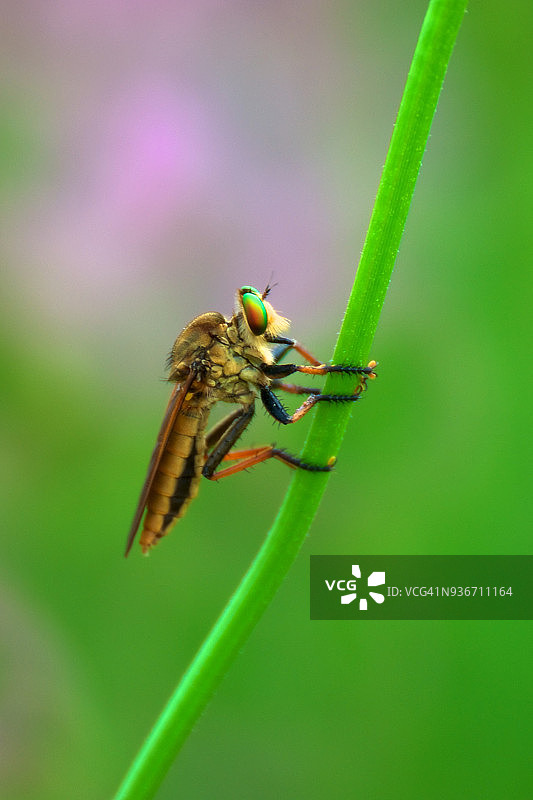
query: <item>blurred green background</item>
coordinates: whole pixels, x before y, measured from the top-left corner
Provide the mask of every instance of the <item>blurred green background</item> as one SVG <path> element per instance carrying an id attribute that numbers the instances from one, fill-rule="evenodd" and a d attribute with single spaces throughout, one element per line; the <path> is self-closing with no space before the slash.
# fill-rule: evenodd
<path id="1" fill-rule="evenodd" d="M 203 310 L 231 311 L 235 287 L 248 283 L 262 287 L 274 275 L 273 305 L 292 319 L 294 334 L 325 360 L 330 357 L 366 229 L 401 92 L 426 2 L 179 2 L 7 3 L 1 38 L 4 84 L 0 130 L 2 190 L 2 486 L 0 795 L 8 800 L 109 798 L 173 687 L 262 542 L 291 476 L 279 463 L 269 463 L 217 485 L 206 482 L 184 520 L 148 559 L 122 556 L 124 541 L 170 387 L 163 382 L 165 356 L 182 325 Z M 532 196 L 531 3 L 472 2 L 453 55 L 373 352 L 381 375 L 354 413 L 340 457 L 304 552 L 189 739 L 158 798 L 530 798 L 531 623 L 523 622 L 309 622 L 308 559 L 310 553 L 495 554 L 530 553 L 530 332 Z M 279 431 L 260 411 L 245 443 L 276 442 L 298 451 L 308 423 Z"/>

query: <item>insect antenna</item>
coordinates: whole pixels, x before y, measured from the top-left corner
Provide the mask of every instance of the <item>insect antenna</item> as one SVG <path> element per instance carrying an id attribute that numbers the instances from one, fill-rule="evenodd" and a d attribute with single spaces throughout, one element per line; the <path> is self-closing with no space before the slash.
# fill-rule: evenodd
<path id="1" fill-rule="evenodd" d="M 278 282 L 272 283 L 272 281 L 274 276 L 274 272 L 272 272 L 270 278 L 264 291 L 262 295 L 262 297 L 263 301 L 267 297 L 274 287 L 278 285 Z"/>

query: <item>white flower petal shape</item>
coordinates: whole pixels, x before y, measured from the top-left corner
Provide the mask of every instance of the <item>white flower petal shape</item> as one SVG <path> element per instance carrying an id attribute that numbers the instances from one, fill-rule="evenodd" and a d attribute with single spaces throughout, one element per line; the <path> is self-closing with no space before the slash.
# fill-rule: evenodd
<path id="1" fill-rule="evenodd" d="M 352 602 L 356 599 L 356 593 L 349 593 L 351 594 L 341 595 L 341 604 L 348 604 Z"/>

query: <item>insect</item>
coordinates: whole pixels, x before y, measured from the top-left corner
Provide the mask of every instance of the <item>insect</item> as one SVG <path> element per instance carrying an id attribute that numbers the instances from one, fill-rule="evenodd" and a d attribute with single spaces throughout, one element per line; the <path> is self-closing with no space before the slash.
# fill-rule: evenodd
<path id="1" fill-rule="evenodd" d="M 353 402 L 359 399 L 368 379 L 374 378 L 376 362 L 372 361 L 365 367 L 345 365 L 327 365 L 318 361 L 297 341 L 280 335 L 289 328 L 289 321 L 277 313 L 266 299 L 272 289 L 269 285 L 262 293 L 248 285 L 237 290 L 234 314 L 229 320 L 217 312 L 204 313 L 192 320 L 178 336 L 168 359 L 169 381 L 175 384 L 162 423 L 128 537 L 125 555 L 129 553 L 145 510 L 140 542 L 143 552 L 147 553 L 184 514 L 190 502 L 197 494 L 202 476 L 216 481 L 273 457 L 292 467 L 313 471 L 330 471 L 333 467 L 334 457 L 325 465 L 309 464 L 273 445 L 241 450 L 230 451 L 253 417 L 255 402 L 258 396 L 269 414 L 281 424 L 298 422 L 317 402 Z M 285 383 L 280 379 L 296 373 L 324 375 L 333 372 L 358 375 L 362 378 L 352 395 L 327 395 L 318 390 Z M 236 404 L 237 408 L 206 433 L 209 412 L 217 401 Z M 293 414 L 289 414 L 274 390 L 309 395 Z M 291 348 L 307 361 L 307 365 L 279 364 L 281 359 Z M 216 470 L 223 460 L 237 462 L 231 466 Z"/>

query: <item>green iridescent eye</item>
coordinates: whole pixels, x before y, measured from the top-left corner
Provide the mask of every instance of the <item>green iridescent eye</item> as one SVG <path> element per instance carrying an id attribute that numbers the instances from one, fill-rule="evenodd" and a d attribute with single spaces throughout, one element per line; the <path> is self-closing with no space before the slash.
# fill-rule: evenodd
<path id="1" fill-rule="evenodd" d="M 253 294 L 261 298 L 263 294 L 253 287 L 249 286 L 244 286 L 242 287 L 241 287 L 240 291 L 242 295 L 249 293 Z"/>
<path id="2" fill-rule="evenodd" d="M 267 311 L 263 303 L 259 292 L 251 287 L 244 287 L 241 289 L 242 295 L 242 304 L 247 323 L 252 333 L 257 336 L 263 335 L 267 327 L 268 321 Z"/>

